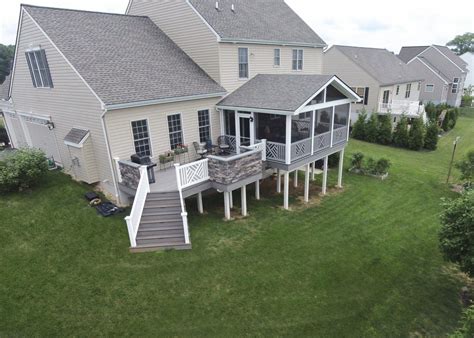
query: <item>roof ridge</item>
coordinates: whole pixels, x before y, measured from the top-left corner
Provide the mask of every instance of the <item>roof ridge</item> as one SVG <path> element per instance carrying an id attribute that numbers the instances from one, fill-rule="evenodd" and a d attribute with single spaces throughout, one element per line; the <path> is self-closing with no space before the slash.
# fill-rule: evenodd
<path id="1" fill-rule="evenodd" d="M 117 13 L 113 13 L 100 11 L 94 11 L 77 9 L 63 8 L 58 7 L 42 6 L 27 4 L 21 3 L 20 6 L 23 7 L 46 9 L 64 11 L 79 12 L 83 13 L 98 14 L 109 15 L 125 17 L 150 18 L 148 16 L 140 15 L 133 15 Z"/>
<path id="2" fill-rule="evenodd" d="M 373 47 L 354 46 L 352 45 L 338 45 L 336 44 L 332 46 L 335 47 L 342 47 L 355 48 L 368 49 L 381 50 L 385 50 L 391 53 L 387 48 Z"/>

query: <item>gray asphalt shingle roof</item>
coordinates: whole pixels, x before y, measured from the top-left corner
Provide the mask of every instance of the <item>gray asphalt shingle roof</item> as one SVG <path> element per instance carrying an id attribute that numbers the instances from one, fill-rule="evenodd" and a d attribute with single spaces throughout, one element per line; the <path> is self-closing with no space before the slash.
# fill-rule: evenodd
<path id="1" fill-rule="evenodd" d="M 386 49 L 360 47 L 344 46 L 337 45 L 332 48 L 336 48 L 339 50 L 355 63 L 367 72 L 382 85 L 389 85 L 423 80 L 423 75 L 420 74 L 415 67 L 410 67 L 394 54 Z"/>
<path id="2" fill-rule="evenodd" d="M 82 129 L 76 128 L 72 128 L 66 136 L 65 135 L 64 141 L 69 142 L 75 144 L 80 144 L 83 139 L 88 135 L 89 131 L 89 130 Z"/>
<path id="3" fill-rule="evenodd" d="M 41 7 L 25 5 L 25 9 L 41 27 L 106 105 L 119 104 L 226 92 L 223 88 L 214 81 L 147 17 L 132 16 Z"/>
<path id="4" fill-rule="evenodd" d="M 418 55 L 429 47 L 430 46 L 409 46 L 405 47 L 402 47 L 398 56 L 401 60 L 407 63 Z"/>
<path id="5" fill-rule="evenodd" d="M 239 40 L 246 40 L 301 43 L 315 45 L 326 45 L 324 41 L 282 0 L 190 0 L 191 4 L 222 39 Z M 219 10 L 215 9 L 216 1 L 219 3 Z M 233 4 L 235 8 L 235 12 L 230 9 Z"/>
<path id="6" fill-rule="evenodd" d="M 300 75 L 290 74 L 286 75 L 266 74 L 259 74 L 250 80 L 218 103 L 218 106 L 240 107 L 275 110 L 282 111 L 295 111 L 309 99 L 331 79 L 334 75 Z"/>
<path id="7" fill-rule="evenodd" d="M 8 100 L 9 98 L 9 92 L 11 76 L 11 72 L 10 75 L 7 76 L 2 84 L 0 84 L 0 100 Z"/>
<path id="8" fill-rule="evenodd" d="M 408 62 L 431 46 L 406 46 L 401 48 L 399 56 L 404 62 Z M 467 63 L 461 58 L 453 52 L 450 48 L 446 46 L 436 45 L 431 45 L 440 51 L 444 55 L 459 67 L 464 70 L 466 70 Z"/>
<path id="9" fill-rule="evenodd" d="M 446 46 L 434 45 L 439 51 L 447 57 L 459 67 L 464 70 L 466 70 L 467 63 L 459 56 L 454 53 L 450 48 Z"/>

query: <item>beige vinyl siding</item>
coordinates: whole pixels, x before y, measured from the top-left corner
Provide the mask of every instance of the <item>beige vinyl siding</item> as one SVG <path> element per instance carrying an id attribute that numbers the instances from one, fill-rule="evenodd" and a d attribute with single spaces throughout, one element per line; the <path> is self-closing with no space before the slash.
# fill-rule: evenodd
<path id="1" fill-rule="evenodd" d="M 216 36 L 185 0 L 148 1 L 134 0 L 131 4 L 128 13 L 132 15 L 142 15 L 147 16 L 160 28 L 204 70 L 217 82 L 220 82 L 219 69 L 219 64 L 218 45 Z"/>
<path id="2" fill-rule="evenodd" d="M 131 155 L 135 153 L 131 123 L 133 121 L 146 119 L 148 122 L 148 128 L 150 136 L 152 149 L 152 159 L 158 163 L 159 155 L 164 153 L 170 150 L 170 143 L 167 116 L 180 113 L 181 119 L 184 144 L 189 145 L 189 155 L 193 158 L 197 158 L 192 143 L 199 142 L 198 114 L 198 110 L 209 109 L 211 122 L 211 136 L 214 143 L 220 134 L 220 117 L 214 106 L 221 98 L 214 98 L 156 105 L 110 111 L 105 116 L 107 128 L 109 132 L 109 136 L 111 151 L 114 158 L 129 160 Z"/>
<path id="3" fill-rule="evenodd" d="M 286 46 L 268 45 L 246 44 L 219 43 L 221 85 L 230 93 L 242 85 L 248 80 L 239 79 L 238 62 L 238 48 L 248 48 L 249 56 L 249 80 L 258 74 L 322 74 L 322 48 L 303 48 Z M 304 49 L 303 71 L 292 71 L 292 49 Z M 274 66 L 274 49 L 281 49 L 280 60 L 280 66 Z"/>
<path id="4" fill-rule="evenodd" d="M 324 53 L 323 58 L 323 73 L 325 74 L 336 75 L 347 84 L 352 87 L 369 87 L 369 99 L 367 105 L 361 104 L 352 104 L 351 112 L 353 113 L 351 117 L 352 122 L 354 122 L 355 113 L 361 111 L 364 107 L 369 114 L 373 109 L 378 109 L 380 84 L 364 70 L 342 53 L 334 47 L 333 47 Z"/>
<path id="5" fill-rule="evenodd" d="M 19 112 L 50 116 L 55 126 L 53 130 L 60 154 L 59 160 L 66 171 L 70 173 L 72 164 L 69 151 L 63 140 L 73 126 L 90 130 L 92 144 L 98 171 L 94 176 L 97 181 L 101 181 L 105 190 L 110 193 L 114 193 L 112 174 L 108 158 L 108 153 L 100 119 L 101 113 L 101 104 L 71 67 L 33 22 L 28 15 L 23 14 L 18 50 L 18 54 L 12 87 L 12 97 L 14 104 L 14 109 Z M 51 73 L 54 88 L 34 88 L 31 79 L 24 52 L 29 48 L 38 46 L 45 49 Z"/>
<path id="6" fill-rule="evenodd" d="M 72 167 L 72 173 L 76 179 L 88 183 L 93 183 L 98 181 L 99 179 L 97 174 L 98 172 L 96 165 L 92 140 L 89 137 L 84 143 L 82 148 L 77 148 L 72 146 L 68 146 L 69 151 L 70 153 L 71 159 L 77 158 L 79 160 Z"/>

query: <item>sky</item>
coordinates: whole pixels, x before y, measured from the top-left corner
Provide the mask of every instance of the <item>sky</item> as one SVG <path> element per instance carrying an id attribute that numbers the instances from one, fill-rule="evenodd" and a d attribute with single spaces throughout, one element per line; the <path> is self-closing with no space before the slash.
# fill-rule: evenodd
<path id="1" fill-rule="evenodd" d="M 323 39 L 329 45 L 338 44 L 386 48 L 397 53 L 402 46 L 436 44 L 444 45 L 457 35 L 467 32 L 474 32 L 474 19 L 473 15 L 474 5 L 472 0 L 458 0 L 452 5 L 439 6 L 432 0 L 401 0 L 389 2 L 360 0 L 356 1 L 339 0 L 335 1 L 299 0 L 285 0 Z M 2 2 L 0 14 L 0 43 L 7 44 L 14 44 L 19 13 L 20 3 L 26 3 L 36 5 L 121 13 L 125 12 L 129 0 L 6 0 Z"/>

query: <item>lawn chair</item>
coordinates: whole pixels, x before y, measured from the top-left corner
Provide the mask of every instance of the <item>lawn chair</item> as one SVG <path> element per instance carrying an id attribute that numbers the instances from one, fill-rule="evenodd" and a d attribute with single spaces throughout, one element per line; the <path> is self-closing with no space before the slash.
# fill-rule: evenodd
<path id="1" fill-rule="evenodd" d="M 208 151 L 208 150 L 205 149 L 201 147 L 201 145 L 197 142 L 193 142 L 193 145 L 195 149 L 196 153 L 197 154 L 202 158 L 204 158 Z"/>
<path id="2" fill-rule="evenodd" d="M 219 136 L 217 141 L 220 152 L 225 153 L 229 153 L 230 147 L 228 140 L 229 139 L 225 136 Z"/>

